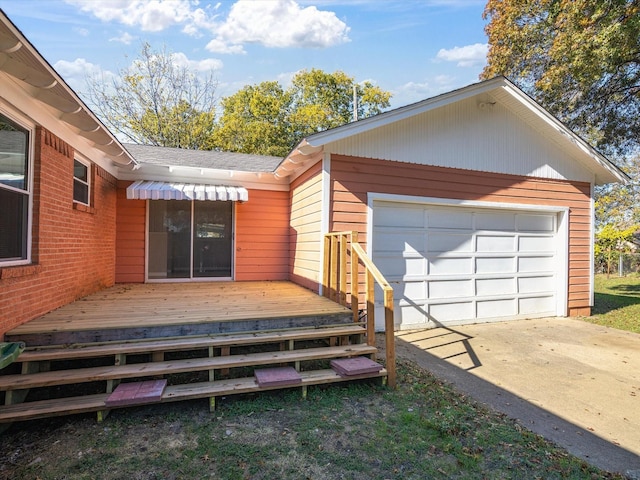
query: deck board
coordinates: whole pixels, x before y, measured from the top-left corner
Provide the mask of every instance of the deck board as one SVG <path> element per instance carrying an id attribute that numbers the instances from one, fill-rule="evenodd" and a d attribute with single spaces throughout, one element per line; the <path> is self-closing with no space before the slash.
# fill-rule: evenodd
<path id="1" fill-rule="evenodd" d="M 261 319 L 334 316 L 350 314 L 348 309 L 291 282 L 282 281 L 256 282 L 163 283 L 149 284 L 120 284 L 85 297 L 17 327 L 6 334 L 7 338 L 43 336 L 71 332 L 85 332 L 125 329 L 135 330 L 137 337 L 146 328 L 175 328 L 178 336 L 192 331 L 197 334 L 206 324 L 218 324 L 218 331 L 233 331 L 238 322 L 253 320 L 255 327 Z"/>

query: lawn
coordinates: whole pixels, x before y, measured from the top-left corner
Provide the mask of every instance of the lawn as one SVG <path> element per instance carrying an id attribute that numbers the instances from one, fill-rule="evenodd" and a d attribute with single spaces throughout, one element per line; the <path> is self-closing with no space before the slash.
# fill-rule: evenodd
<path id="1" fill-rule="evenodd" d="M 1 437 L 0 479 L 7 479 L 270 479 L 536 479 L 622 479 L 592 467 L 505 417 L 488 410 L 454 391 L 427 372 L 406 361 L 399 361 L 399 389 L 367 384 L 310 388 L 308 400 L 302 400 L 297 390 L 225 399 L 214 414 L 209 413 L 206 400 L 113 411 L 103 424 L 88 415 L 44 420 L 15 425 Z"/>
<path id="2" fill-rule="evenodd" d="M 595 275 L 595 304 L 591 316 L 583 319 L 592 323 L 633 332 L 640 333 L 640 276 L 634 274 L 623 277 L 600 275 Z"/>

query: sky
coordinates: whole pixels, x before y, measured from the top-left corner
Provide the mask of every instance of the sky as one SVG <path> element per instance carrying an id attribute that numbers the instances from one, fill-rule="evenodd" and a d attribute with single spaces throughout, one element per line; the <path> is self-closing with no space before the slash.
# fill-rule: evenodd
<path id="1" fill-rule="evenodd" d="M 247 0 L 225 1 L 185 0 L 0 0 L 0 7 L 40 53 L 81 97 L 86 89 L 86 75 L 116 73 L 129 66 L 139 53 L 143 42 L 148 42 L 155 51 L 165 49 L 173 54 L 174 61 L 195 71 L 212 73 L 217 82 L 216 95 L 220 98 L 231 95 L 247 85 L 254 85 L 264 81 L 278 81 L 286 88 L 295 72 L 315 68 L 329 72 L 342 71 L 358 82 L 368 81 L 392 93 L 391 108 L 396 108 L 477 82 L 485 63 L 487 42 L 482 15 L 486 0 Z"/>

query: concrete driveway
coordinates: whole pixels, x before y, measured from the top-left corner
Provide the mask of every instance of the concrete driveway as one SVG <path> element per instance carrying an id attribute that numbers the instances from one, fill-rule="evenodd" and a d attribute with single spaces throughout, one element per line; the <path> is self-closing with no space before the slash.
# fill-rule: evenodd
<path id="1" fill-rule="evenodd" d="M 640 335 L 597 326 L 576 319 L 550 318 L 463 326 L 416 331 L 396 332 L 397 356 L 411 359 L 473 398 L 520 421 L 522 425 L 562 446 L 575 455 L 607 471 L 623 473 L 632 478 L 640 478 Z"/>

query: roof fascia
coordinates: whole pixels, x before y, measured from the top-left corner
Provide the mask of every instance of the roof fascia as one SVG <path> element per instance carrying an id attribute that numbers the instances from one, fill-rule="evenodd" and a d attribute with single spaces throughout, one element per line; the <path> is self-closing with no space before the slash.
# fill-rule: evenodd
<path id="1" fill-rule="evenodd" d="M 73 132 L 89 141 L 95 148 L 102 151 L 115 163 L 132 167 L 137 164 L 136 160 L 131 156 L 119 141 L 111 132 L 93 113 L 88 107 L 5 14 L 0 8 L 0 22 L 11 32 L 12 38 L 3 35 L 0 39 L 0 69 L 16 80 L 17 85 L 21 85 L 24 90 L 33 97 L 53 108 L 57 113 L 58 121 L 66 123 Z M 10 58 L 9 54 L 20 50 L 25 49 L 31 57 L 35 60 L 37 67 L 26 65 Z M 60 86 L 71 99 L 70 101 L 55 94 L 51 89 L 56 86 Z"/>

